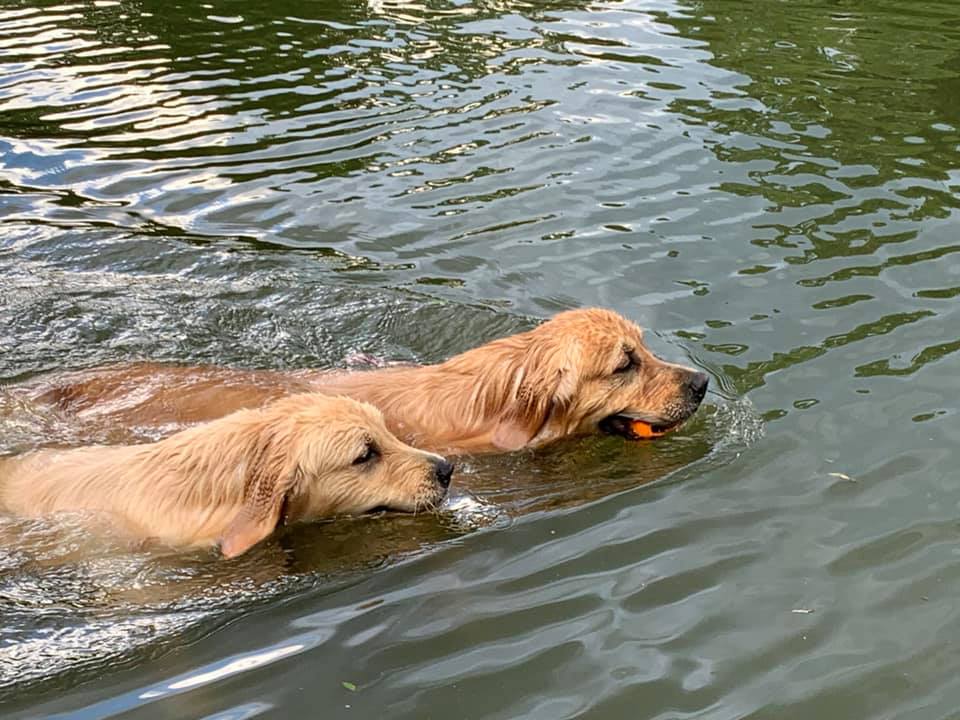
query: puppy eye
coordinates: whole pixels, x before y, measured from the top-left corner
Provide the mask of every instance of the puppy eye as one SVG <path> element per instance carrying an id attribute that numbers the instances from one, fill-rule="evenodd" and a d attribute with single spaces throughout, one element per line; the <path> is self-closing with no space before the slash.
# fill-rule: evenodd
<path id="1" fill-rule="evenodd" d="M 379 456 L 378 450 L 372 445 L 367 445 L 363 453 L 354 459 L 352 465 L 359 465 L 364 464 L 374 459 Z"/>
<path id="2" fill-rule="evenodd" d="M 625 354 L 623 362 L 615 369 L 615 374 L 625 373 L 638 367 L 639 363 L 633 354 Z"/>

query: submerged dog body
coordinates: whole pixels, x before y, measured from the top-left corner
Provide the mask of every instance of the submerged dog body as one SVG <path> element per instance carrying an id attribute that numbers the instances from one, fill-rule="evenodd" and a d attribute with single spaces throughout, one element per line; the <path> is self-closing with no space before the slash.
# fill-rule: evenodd
<path id="1" fill-rule="evenodd" d="M 199 546 L 219 543 L 224 556 L 237 556 L 270 534 L 281 523 L 365 512 L 380 507 L 409 511 L 433 507 L 443 500 L 453 467 L 441 457 L 407 446 L 389 432 L 378 409 L 348 398 L 311 394 L 288 396 L 259 409 L 242 410 L 210 423 L 190 428 L 158 442 L 140 445 L 84 447 L 60 450 L 37 450 L 20 456 L 0 458 L 0 511 L 24 517 L 41 517 L 60 512 L 85 512 L 107 517 L 120 530 L 138 538 L 150 538 L 171 546 Z"/>
<path id="2" fill-rule="evenodd" d="M 389 429 L 405 440 L 424 448 L 454 452 L 484 452 L 537 446 L 568 436 L 593 433 L 601 429 L 635 439 L 630 421 L 643 420 L 660 434 L 676 427 L 693 414 L 706 392 L 708 375 L 658 359 L 645 347 L 639 327 L 611 310 L 583 309 L 564 312 L 530 331 L 495 340 L 435 365 L 386 368 L 353 372 L 308 371 L 251 371 L 217 367 L 184 367 L 143 362 L 43 378 L 24 389 L 32 400 L 50 403 L 89 422 L 145 428 L 180 427 L 223 415 L 242 407 L 254 407 L 287 393 L 309 391 L 345 395 L 372 403 L 384 413 Z"/>

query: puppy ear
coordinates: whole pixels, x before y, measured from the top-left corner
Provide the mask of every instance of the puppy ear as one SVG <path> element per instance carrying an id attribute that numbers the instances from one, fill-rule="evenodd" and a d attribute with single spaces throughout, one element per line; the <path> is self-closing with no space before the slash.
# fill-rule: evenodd
<path id="1" fill-rule="evenodd" d="M 512 451 L 521 449 L 529 444 L 547 422 L 552 412 L 565 406 L 573 398 L 577 387 L 580 352 L 579 344 L 570 343 L 564 347 L 537 347 L 535 342 L 524 354 L 521 365 L 514 371 L 513 379 L 507 390 L 509 399 L 493 430 L 492 441 L 495 446 L 504 451 Z"/>
<path id="2" fill-rule="evenodd" d="M 220 540 L 220 550 L 224 557 L 232 558 L 242 554 L 271 534 L 277 528 L 285 499 L 295 484 L 298 472 L 296 464 L 292 459 L 294 454 L 288 443 L 278 442 L 276 438 L 271 438 L 265 445 L 259 448 L 247 466 L 242 506 L 237 515 L 227 527 Z M 286 458 L 279 448 L 286 447 Z"/>

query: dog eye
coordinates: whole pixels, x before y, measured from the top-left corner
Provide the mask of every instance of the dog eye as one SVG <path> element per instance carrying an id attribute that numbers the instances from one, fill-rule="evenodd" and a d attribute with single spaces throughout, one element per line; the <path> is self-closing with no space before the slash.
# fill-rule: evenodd
<path id="1" fill-rule="evenodd" d="M 638 367 L 639 363 L 633 354 L 626 354 L 622 363 L 618 366 L 614 372 L 617 374 L 624 373 Z"/>
<path id="2" fill-rule="evenodd" d="M 367 445 L 363 453 L 356 458 L 355 459 L 352 464 L 355 465 L 360 465 L 368 462 L 379 456 L 379 453 L 373 445 Z"/>

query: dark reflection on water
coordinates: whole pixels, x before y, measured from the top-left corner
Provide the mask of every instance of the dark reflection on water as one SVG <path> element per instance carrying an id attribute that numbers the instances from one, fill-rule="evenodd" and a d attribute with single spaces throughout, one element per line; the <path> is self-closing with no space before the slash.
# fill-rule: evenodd
<path id="1" fill-rule="evenodd" d="M 921 3 L 908 19 L 894 3 L 876 3 L 871 8 L 815 11 L 815 3 L 793 13 L 769 12 L 750 2 L 698 3 L 691 16 L 671 20 L 683 35 L 707 42 L 714 56 L 712 63 L 745 75 L 732 98 L 715 93 L 712 102 L 680 98 L 672 106 L 727 138 L 710 146 L 720 160 L 735 165 L 733 176 L 720 182 L 719 189 L 742 198 L 763 200 L 764 219 L 755 222 L 752 244 L 765 249 L 764 261 L 739 273 L 760 275 L 789 269 L 798 288 L 824 288 L 816 294 L 797 292 L 797 301 L 808 307 L 831 310 L 831 319 L 809 325 L 848 327 L 864 316 L 868 321 L 766 361 L 750 363 L 746 371 L 729 366 L 743 389 L 759 385 L 770 368 L 805 361 L 838 346 L 893 332 L 906 324 L 919 323 L 917 334 L 939 336 L 946 307 L 929 300 L 952 298 L 956 284 L 951 257 L 960 247 L 949 239 L 953 211 L 957 208 L 955 167 L 960 159 L 960 107 L 951 99 L 960 37 L 953 26 L 954 8 L 944 3 Z M 940 357 L 956 351 L 955 342 L 939 343 L 921 349 L 914 358 Z M 883 358 L 857 369 L 857 376 L 897 371 Z M 937 289 L 912 286 L 912 276 L 947 285 Z M 857 304 L 871 301 L 876 310 L 868 311 Z M 892 45 L 895 26 L 897 51 Z"/>
<path id="2" fill-rule="evenodd" d="M 459 717 L 950 717 L 960 697 L 952 662 L 958 630 L 954 450 L 960 443 L 954 394 L 960 339 L 956 208 L 960 113 L 956 91 L 960 10 L 953 3 L 699 2 L 226 2 L 199 5 L 107 1 L 6 5 L 0 15 L 0 381 L 19 381 L 45 371 L 139 358 L 266 367 L 342 366 L 356 351 L 402 360 L 435 361 L 567 307 L 606 304 L 642 322 L 656 351 L 710 369 L 718 395 L 684 432 L 650 446 L 590 438 L 531 454 L 463 461 L 459 496 L 443 516 L 366 518 L 293 529 L 234 564 L 203 555 L 149 555 L 107 545 L 87 554 L 77 528 L 11 523 L 0 559 L 0 690 L 8 717 L 82 711 L 80 717 L 239 717 L 332 714 Z M 83 431 L 0 396 L 0 446 L 5 452 L 51 441 L 87 442 Z"/>

